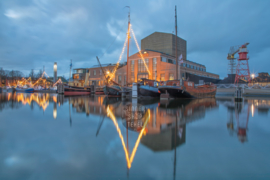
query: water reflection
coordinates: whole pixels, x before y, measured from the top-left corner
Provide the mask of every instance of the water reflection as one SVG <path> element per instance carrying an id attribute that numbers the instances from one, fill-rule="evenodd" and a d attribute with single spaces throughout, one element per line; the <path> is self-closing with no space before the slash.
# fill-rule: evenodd
<path id="1" fill-rule="evenodd" d="M 253 118 L 256 110 L 257 110 L 259 115 L 267 115 L 270 108 L 270 99 L 254 99 L 252 98 L 248 99 L 244 99 L 243 102 L 234 102 L 234 100 L 229 98 L 230 99 L 226 99 L 218 100 L 219 103 L 227 107 L 228 111 L 227 116 L 228 117 L 227 128 L 229 130 L 229 134 L 232 136 L 237 133 L 237 136 L 240 142 L 243 143 L 248 141 L 247 135 L 249 118 L 250 116 L 250 111 Z"/>
<path id="2" fill-rule="evenodd" d="M 217 111 L 220 106 L 224 106 L 223 110 L 227 110 L 227 123 L 223 122 L 222 127 L 225 131 L 225 135 L 229 137 L 226 131 L 227 128 L 230 135 L 236 136 L 241 143 L 248 142 L 248 124 L 250 118 L 259 115 L 267 115 L 270 107 L 270 100 L 260 99 L 246 99 L 240 103 L 236 103 L 231 99 L 210 99 L 179 100 L 161 101 L 158 99 L 146 100 L 123 100 L 120 98 L 108 98 L 104 96 L 70 97 L 66 97 L 55 94 L 15 94 L 8 93 L 4 94 L 0 94 L 0 111 L 10 108 L 19 108 L 23 106 L 29 106 L 32 111 L 36 106 L 45 111 L 51 111 L 54 119 L 61 117 L 61 113 L 69 111 L 69 119 L 71 128 L 67 129 L 71 131 L 77 128 L 72 126 L 72 123 L 78 123 L 78 121 L 72 121 L 73 117 L 78 114 L 85 114 L 87 118 L 91 118 L 95 120 L 93 137 L 99 142 L 102 135 L 108 135 L 108 131 L 112 131 L 117 137 L 117 140 L 121 143 L 119 151 L 126 164 L 128 173 L 132 166 L 134 169 L 136 159 L 142 156 L 142 149 L 138 148 L 142 146 L 151 152 L 156 153 L 160 152 L 165 153 L 173 153 L 173 170 L 172 175 L 176 177 L 177 159 L 177 149 L 182 150 L 186 142 L 188 134 L 190 140 L 192 135 L 188 124 L 196 122 L 205 123 L 206 119 L 211 118 L 206 114 L 215 110 Z M 104 127 L 105 121 L 111 124 L 112 128 Z M 58 108 L 66 103 L 69 107 L 64 109 Z M 215 119 L 216 123 L 220 119 Z M 61 121 L 52 121 L 56 123 Z M 198 121 L 203 119 L 204 121 Z"/>

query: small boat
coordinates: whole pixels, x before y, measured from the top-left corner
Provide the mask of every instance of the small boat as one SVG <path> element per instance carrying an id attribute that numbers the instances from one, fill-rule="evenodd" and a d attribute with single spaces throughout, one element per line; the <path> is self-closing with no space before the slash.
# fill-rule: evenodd
<path id="1" fill-rule="evenodd" d="M 160 97 L 160 92 L 157 87 L 153 87 L 148 85 L 141 85 L 143 86 L 139 86 L 139 96 L 150 97 Z"/>
<path id="2" fill-rule="evenodd" d="M 95 94 L 98 95 L 104 95 L 105 94 L 103 88 L 104 87 L 97 87 L 95 90 Z"/>
<path id="3" fill-rule="evenodd" d="M 180 85 L 180 81 L 174 80 L 170 81 L 167 81 L 165 85 L 161 86 L 158 88 L 161 93 L 168 93 L 170 97 L 175 98 L 198 98 L 215 97 L 217 88 L 214 84 L 208 84 L 200 85 L 195 87 L 194 84 L 194 82 L 188 81 L 184 81 L 184 85 Z"/>
<path id="4" fill-rule="evenodd" d="M 32 88 L 22 88 L 19 87 L 15 88 L 16 92 L 20 92 L 29 93 L 33 93 L 34 91 L 34 89 Z"/>
<path id="5" fill-rule="evenodd" d="M 64 87 L 64 95 L 66 96 L 81 95 L 90 95 L 91 93 L 91 88 L 78 87 L 74 86 L 68 86 Z"/>
<path id="6" fill-rule="evenodd" d="M 158 82 L 154 80 L 145 79 L 143 78 L 139 84 L 138 88 L 139 96 L 146 97 L 160 97 L 160 91 L 158 89 Z"/>
<path id="7" fill-rule="evenodd" d="M 116 85 L 110 85 L 112 86 L 106 85 L 103 87 L 104 94 L 110 96 L 121 96 L 121 87 Z"/>

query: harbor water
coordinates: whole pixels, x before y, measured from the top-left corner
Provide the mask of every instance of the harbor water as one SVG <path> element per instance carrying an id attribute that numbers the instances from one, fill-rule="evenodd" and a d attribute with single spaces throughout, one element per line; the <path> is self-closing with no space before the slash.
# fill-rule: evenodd
<path id="1" fill-rule="evenodd" d="M 170 179 L 237 179 L 270 179 L 270 111 L 270 99 L 264 98 L 244 98 L 243 102 L 234 102 L 233 98 L 228 97 L 224 98 L 160 100 L 156 99 L 147 100 L 135 99 L 108 98 L 104 96 L 86 96 L 66 97 L 62 95 L 52 94 L 0 93 L 0 180 L 13 180 L 48 180 L 111 179 L 153 179 L 157 180 Z"/>

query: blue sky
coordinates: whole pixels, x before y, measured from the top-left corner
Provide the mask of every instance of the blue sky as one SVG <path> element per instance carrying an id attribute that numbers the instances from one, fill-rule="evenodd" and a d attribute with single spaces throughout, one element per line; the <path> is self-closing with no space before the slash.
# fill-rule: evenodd
<path id="1" fill-rule="evenodd" d="M 125 6 L 131 6 L 131 21 L 133 29 L 139 42 L 143 38 L 156 31 L 170 33 L 174 32 L 174 6 L 177 5 L 178 11 L 178 35 L 187 41 L 187 59 L 206 65 L 207 71 L 219 74 L 221 78 L 228 76 L 226 57 L 230 47 L 234 45 L 240 45 L 246 42 L 251 43 L 248 47 L 250 59 L 249 61 L 251 73 L 268 72 L 270 64 L 268 56 L 270 52 L 270 10 L 270 1 L 266 0 L 253 1 L 249 0 L 228 0 L 224 1 L 212 0 L 171 1 L 167 0 L 119 0 L 115 1 L 103 0 L 34 0 L 30 1 L 12 0 L 1 0 L 0 5 L 0 67 L 9 70 L 13 69 L 20 70 L 27 76 L 32 68 L 37 71 L 45 66 L 47 74 L 52 75 L 54 61 L 58 63 L 58 74 L 68 77 L 70 59 L 73 59 L 73 68 L 88 67 L 97 64 L 95 56 L 100 56 L 101 63 L 116 63 L 121 52 L 127 28 L 127 18 L 128 10 Z M 131 55 L 137 51 L 133 40 L 130 51 Z M 125 54 L 123 60 L 127 60 Z"/>

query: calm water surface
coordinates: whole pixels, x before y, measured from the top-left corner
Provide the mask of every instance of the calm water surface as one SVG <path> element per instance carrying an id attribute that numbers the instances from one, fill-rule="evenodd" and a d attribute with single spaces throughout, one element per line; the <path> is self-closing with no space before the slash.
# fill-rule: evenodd
<path id="1" fill-rule="evenodd" d="M 11 179 L 22 180 L 27 179 L 31 180 L 88 179 L 228 179 L 270 179 L 270 117 L 269 113 L 270 99 L 253 98 L 247 99 L 242 103 L 236 103 L 229 98 L 163 101 L 157 100 L 122 100 L 117 98 L 93 97 L 66 97 L 55 94 L 21 94 L 1 93 L 0 98 L 0 179 L 7 180 Z"/>

